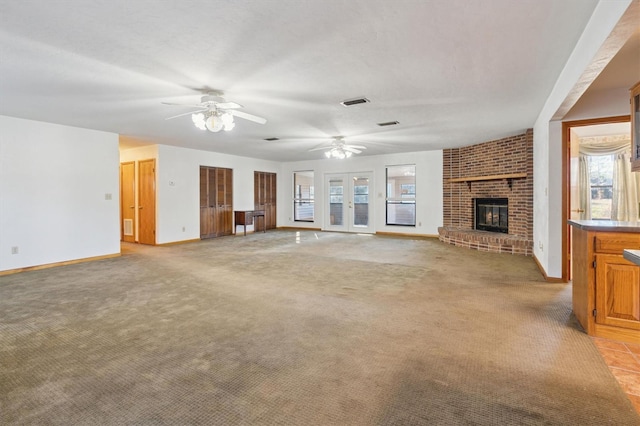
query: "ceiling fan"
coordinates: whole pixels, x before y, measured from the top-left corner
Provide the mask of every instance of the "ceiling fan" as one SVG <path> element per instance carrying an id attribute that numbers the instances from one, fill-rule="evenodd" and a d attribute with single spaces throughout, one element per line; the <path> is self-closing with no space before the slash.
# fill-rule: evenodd
<path id="1" fill-rule="evenodd" d="M 213 132 L 217 132 L 221 130 L 230 131 L 235 127 L 234 117 L 238 117 L 261 124 L 265 124 L 267 120 L 261 117 L 237 110 L 245 107 L 237 103 L 227 101 L 221 92 L 211 92 L 201 97 L 201 102 L 196 104 L 189 104 L 161 102 L 166 105 L 179 106 L 185 106 L 198 109 L 166 118 L 168 120 L 184 116 L 191 115 L 194 125 L 201 130 L 208 130 Z"/>
<path id="2" fill-rule="evenodd" d="M 357 154 L 361 154 L 362 150 L 368 149 L 364 146 L 358 145 L 345 144 L 343 136 L 336 136 L 330 145 L 311 149 L 309 151 L 325 150 L 324 154 L 328 158 L 335 158 L 342 159 L 351 157 L 353 153 Z"/>

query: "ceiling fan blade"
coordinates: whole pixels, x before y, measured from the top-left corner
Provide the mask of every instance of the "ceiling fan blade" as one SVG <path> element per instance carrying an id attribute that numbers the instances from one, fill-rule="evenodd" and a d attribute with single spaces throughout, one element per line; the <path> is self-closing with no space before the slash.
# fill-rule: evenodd
<path id="1" fill-rule="evenodd" d="M 209 110 L 205 108 L 206 109 L 201 109 L 180 114 L 166 118 L 164 119 L 167 120 L 168 120 L 184 116 L 194 114 L 199 112 L 203 112 Z"/>
<path id="2" fill-rule="evenodd" d="M 325 150 L 329 150 L 333 148 L 332 146 L 322 146 L 324 147 L 319 147 L 310 149 L 308 150 L 309 152 L 314 151 Z"/>
<path id="3" fill-rule="evenodd" d="M 356 149 L 350 146 L 344 146 L 341 148 L 345 151 L 349 151 L 354 153 L 357 154 L 361 153 L 362 151 L 358 149 Z"/>
<path id="4" fill-rule="evenodd" d="M 266 119 L 250 114 L 241 111 L 233 110 L 226 111 L 230 114 L 237 117 L 241 118 L 261 124 L 265 124 L 267 121 Z"/>
<path id="5" fill-rule="evenodd" d="M 220 103 L 215 103 L 215 106 L 220 109 L 235 109 L 244 108 L 243 106 L 234 102 L 218 102 Z"/>
<path id="6" fill-rule="evenodd" d="M 176 106 L 182 106 L 196 108 L 202 108 L 205 107 L 201 104 L 190 104 L 176 103 L 164 102 L 160 102 L 165 105 Z"/>
<path id="7" fill-rule="evenodd" d="M 367 149 L 367 147 L 359 145 L 346 144 L 342 146 L 345 148 L 353 148 L 363 150 L 363 149 Z"/>

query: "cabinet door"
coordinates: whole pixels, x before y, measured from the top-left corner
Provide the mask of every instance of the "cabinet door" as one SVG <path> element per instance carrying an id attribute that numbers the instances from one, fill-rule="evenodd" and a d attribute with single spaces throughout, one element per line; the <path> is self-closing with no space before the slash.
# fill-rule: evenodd
<path id="1" fill-rule="evenodd" d="M 640 330 L 640 267 L 625 260 L 622 256 L 601 254 L 596 256 L 596 323 L 631 329 Z"/>

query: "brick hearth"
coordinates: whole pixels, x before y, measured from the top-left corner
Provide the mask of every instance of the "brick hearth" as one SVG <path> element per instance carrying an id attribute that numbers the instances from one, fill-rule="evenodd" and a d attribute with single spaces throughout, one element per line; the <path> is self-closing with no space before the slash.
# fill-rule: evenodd
<path id="1" fill-rule="evenodd" d="M 533 255 L 533 132 L 530 128 L 525 134 L 461 148 L 443 150 L 443 200 L 444 226 L 438 229 L 440 241 L 455 245 L 477 250 L 527 255 Z M 509 234 L 474 230 L 474 198 L 508 198 L 509 214 Z M 512 179 L 500 178 L 485 180 L 470 180 L 479 178 L 504 175 L 519 176 Z"/>

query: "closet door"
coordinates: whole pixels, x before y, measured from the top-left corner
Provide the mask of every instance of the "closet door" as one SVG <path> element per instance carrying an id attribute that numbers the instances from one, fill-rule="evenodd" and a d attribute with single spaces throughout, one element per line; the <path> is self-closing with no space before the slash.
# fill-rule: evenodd
<path id="1" fill-rule="evenodd" d="M 260 172 L 256 171 L 254 174 L 254 210 L 263 210 L 265 213 L 265 218 L 264 222 L 267 229 L 276 229 L 276 173 Z"/>
<path id="2" fill-rule="evenodd" d="M 267 229 L 276 229 L 276 173 L 268 173 L 266 178 L 267 182 L 267 189 L 266 193 L 267 201 L 267 212 L 265 212 L 265 221 Z"/>
<path id="3" fill-rule="evenodd" d="M 216 209 L 215 213 L 216 231 L 216 236 L 231 235 L 233 230 L 232 221 L 233 217 L 232 194 L 233 189 L 232 180 L 232 170 L 224 168 L 215 168 L 216 180 L 216 191 L 215 195 L 216 199 Z"/>
<path id="4" fill-rule="evenodd" d="M 211 187 L 215 188 L 215 174 L 210 172 L 210 168 L 201 166 L 200 169 L 200 232 L 201 238 L 209 238 L 215 236 L 215 224 L 213 220 L 214 216 L 214 191 L 210 190 Z"/>
<path id="5" fill-rule="evenodd" d="M 200 232 L 201 238 L 211 238 L 231 234 L 233 229 L 232 221 L 233 209 L 232 202 L 233 196 L 232 173 L 232 169 L 219 168 L 200 166 Z"/>

